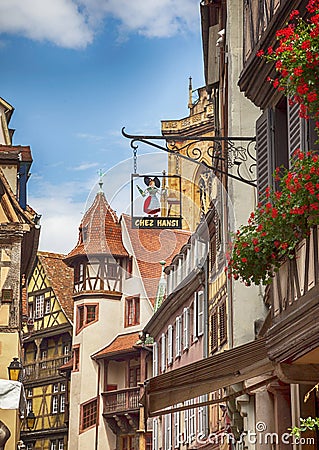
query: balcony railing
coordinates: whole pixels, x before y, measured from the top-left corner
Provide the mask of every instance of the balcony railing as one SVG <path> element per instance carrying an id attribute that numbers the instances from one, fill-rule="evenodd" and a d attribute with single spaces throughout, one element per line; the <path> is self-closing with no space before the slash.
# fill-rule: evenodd
<path id="1" fill-rule="evenodd" d="M 61 366 L 69 361 L 71 355 L 58 356 L 60 357 L 50 358 L 44 359 L 40 361 L 34 361 L 31 363 L 24 363 L 24 369 L 25 381 L 33 381 L 39 379 L 47 378 L 58 375 L 58 370 Z"/>
<path id="2" fill-rule="evenodd" d="M 138 387 L 134 387 L 125 389 L 113 391 L 103 393 L 103 413 L 106 414 L 112 413 L 130 411 L 139 409 L 139 404 L 140 390 Z"/>
<path id="3" fill-rule="evenodd" d="M 319 278 L 319 263 L 318 259 L 319 251 L 319 228 L 315 227 L 311 229 L 309 237 L 298 244 L 295 250 L 295 257 L 292 259 L 288 259 L 283 263 L 273 279 L 273 283 L 267 291 L 265 299 L 267 303 L 271 305 L 273 317 L 275 318 L 285 311 L 292 307 L 296 302 L 302 301 L 302 297 L 316 285 L 318 284 Z"/>

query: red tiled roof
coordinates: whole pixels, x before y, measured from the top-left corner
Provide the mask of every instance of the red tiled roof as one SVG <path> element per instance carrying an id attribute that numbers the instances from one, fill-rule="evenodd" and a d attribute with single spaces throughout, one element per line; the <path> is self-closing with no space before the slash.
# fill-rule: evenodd
<path id="1" fill-rule="evenodd" d="M 166 264 L 170 264 L 175 255 L 180 252 L 182 246 L 186 244 L 190 236 L 190 232 L 182 230 L 151 229 L 133 229 L 131 225 L 131 217 L 123 214 L 122 217 L 124 219 L 132 245 L 132 249 L 137 260 L 137 262 L 147 295 L 154 306 L 159 281 L 162 271 L 162 267 L 159 262 L 164 260 Z"/>
<path id="2" fill-rule="evenodd" d="M 103 349 L 97 353 L 93 355 L 94 358 L 98 357 L 97 358 L 111 354 L 127 352 L 127 351 L 134 350 L 134 347 L 139 339 L 139 332 L 134 332 L 134 333 L 118 335 L 114 339 L 110 344 Z"/>
<path id="3" fill-rule="evenodd" d="M 55 294 L 68 318 L 73 322 L 73 269 L 67 266 L 63 260 L 66 255 L 47 252 L 38 252 L 38 258 L 44 269 L 47 277 Z"/>
<path id="4" fill-rule="evenodd" d="M 4 152 L 8 154 L 10 160 L 10 154 L 20 154 L 21 156 L 21 160 L 25 162 L 32 162 L 32 159 L 30 146 L 14 146 L 4 145 L 0 144 L 0 154 Z"/>
<path id="5" fill-rule="evenodd" d="M 79 230 L 79 236 L 78 241 L 74 249 L 67 255 L 66 260 L 70 260 L 76 256 L 90 254 L 111 254 L 115 256 L 128 256 L 122 242 L 122 238 L 121 227 L 115 212 L 111 208 L 107 201 L 103 192 L 99 192 L 96 196 L 94 202 L 85 214 L 82 220 Z"/>

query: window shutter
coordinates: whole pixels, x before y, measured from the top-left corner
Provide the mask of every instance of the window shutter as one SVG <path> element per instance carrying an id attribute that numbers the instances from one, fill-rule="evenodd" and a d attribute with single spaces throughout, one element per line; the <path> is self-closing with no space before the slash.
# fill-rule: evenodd
<path id="1" fill-rule="evenodd" d="M 215 271 L 215 265 L 216 261 L 217 251 L 216 244 L 217 246 L 216 237 L 216 231 L 212 236 L 210 240 L 210 250 L 209 255 L 210 269 L 211 275 L 213 275 Z"/>
<path id="2" fill-rule="evenodd" d="M 300 118 L 299 113 L 299 105 L 295 103 L 290 105 L 288 99 L 288 144 L 289 158 L 291 158 L 296 149 L 304 149 L 304 143 L 302 138 L 304 125 L 304 120 Z"/>
<path id="3" fill-rule="evenodd" d="M 193 442 L 195 440 L 196 434 L 196 428 L 195 413 L 195 409 L 193 408 L 189 410 L 189 442 Z M 190 399 L 190 404 L 194 404 L 194 399 Z"/>
<path id="4" fill-rule="evenodd" d="M 220 345 L 224 344 L 227 340 L 227 325 L 226 306 L 226 301 L 223 301 L 219 307 L 219 329 Z"/>
<path id="5" fill-rule="evenodd" d="M 176 357 L 182 356 L 181 355 L 181 318 L 179 315 L 177 318 L 176 316 Z"/>
<path id="6" fill-rule="evenodd" d="M 199 437 L 200 439 L 206 436 L 208 432 L 208 417 L 207 413 L 208 411 L 208 407 L 206 406 L 202 406 L 198 408 L 198 429 L 197 427 Z M 203 395 L 199 397 L 200 404 L 207 401 L 207 395 Z"/>
<path id="7" fill-rule="evenodd" d="M 207 85 L 211 85 L 219 82 L 219 60 L 220 48 L 216 45 L 217 41 L 220 36 L 218 35 L 218 31 L 220 31 L 220 25 L 214 25 L 209 27 L 209 32 L 208 53 L 209 57 L 208 58 L 208 62 Z"/>
<path id="8" fill-rule="evenodd" d="M 217 312 L 215 309 L 211 316 L 211 351 L 212 353 L 217 349 L 218 345 L 218 336 L 217 331 L 218 333 L 217 315 Z"/>
<path id="9" fill-rule="evenodd" d="M 172 415 L 170 414 L 166 415 L 165 416 L 165 435 L 164 433 L 165 439 L 165 450 L 171 450 L 172 448 Z"/>
<path id="10" fill-rule="evenodd" d="M 189 348 L 189 310 L 188 308 L 184 308 L 183 315 L 183 328 L 184 332 L 183 335 L 183 349 L 186 350 Z"/>
<path id="11" fill-rule="evenodd" d="M 184 445 L 188 443 L 189 441 L 189 410 L 187 409 L 185 410 L 184 411 Z M 186 406 L 190 404 L 189 401 L 185 401 L 185 404 Z"/>
<path id="12" fill-rule="evenodd" d="M 179 447 L 181 443 L 180 440 L 180 412 L 176 412 L 175 414 L 174 412 L 174 447 L 177 448 Z"/>
<path id="13" fill-rule="evenodd" d="M 157 342 L 154 342 L 153 347 L 153 376 L 157 376 L 158 374 L 158 346 Z"/>
<path id="14" fill-rule="evenodd" d="M 154 418 L 153 421 L 153 431 L 152 429 L 153 435 L 153 443 L 152 450 L 158 450 L 159 447 L 158 442 L 158 418 Z"/>
<path id="15" fill-rule="evenodd" d="M 272 185 L 272 174 L 274 170 L 273 157 L 273 115 L 272 110 L 268 109 L 256 120 L 256 143 L 257 165 L 257 185 L 258 195 L 262 200 L 262 195 L 264 194 L 267 187 Z"/>
<path id="16" fill-rule="evenodd" d="M 193 310 L 193 340 L 196 340 L 198 336 L 198 292 L 196 292 L 194 293 Z"/>
<path id="17" fill-rule="evenodd" d="M 172 325 L 169 325 L 168 328 L 168 365 L 171 365 L 173 362 L 173 329 Z"/>
<path id="18" fill-rule="evenodd" d="M 204 334 L 204 291 L 199 291 L 197 296 L 198 310 L 198 336 L 200 336 Z"/>
<path id="19" fill-rule="evenodd" d="M 161 372 L 165 372 L 166 368 L 166 337 L 164 333 L 163 332 L 161 339 Z"/>

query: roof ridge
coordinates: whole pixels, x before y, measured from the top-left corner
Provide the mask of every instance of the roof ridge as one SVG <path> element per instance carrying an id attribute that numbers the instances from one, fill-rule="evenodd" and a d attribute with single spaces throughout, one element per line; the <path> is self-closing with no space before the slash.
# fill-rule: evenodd
<path id="1" fill-rule="evenodd" d="M 49 257 L 51 258 L 60 259 L 64 259 L 66 255 L 66 254 L 54 252 L 38 250 L 40 251 L 37 252 L 39 256 Z"/>
<path id="2" fill-rule="evenodd" d="M 111 207 L 103 191 L 96 193 L 94 200 L 91 205 L 84 214 L 82 219 L 81 221 L 81 225 L 87 216 L 88 217 L 91 213 L 94 208 L 96 208 L 99 197 L 102 197 L 104 201 L 107 210 L 108 210 L 112 217 L 115 223 L 119 223 L 119 220 L 116 213 Z"/>

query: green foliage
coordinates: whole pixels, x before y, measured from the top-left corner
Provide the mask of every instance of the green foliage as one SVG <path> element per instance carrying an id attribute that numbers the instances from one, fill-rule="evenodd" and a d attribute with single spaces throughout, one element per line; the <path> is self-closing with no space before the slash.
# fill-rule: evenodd
<path id="1" fill-rule="evenodd" d="M 317 429 L 315 428 L 319 429 L 319 418 L 315 418 L 309 417 L 305 419 L 301 418 L 300 419 L 300 427 L 294 426 L 293 428 L 289 429 L 291 431 L 291 435 L 295 436 L 296 438 L 300 439 L 301 435 L 301 433 L 306 431 L 308 430 L 313 431 Z"/>

